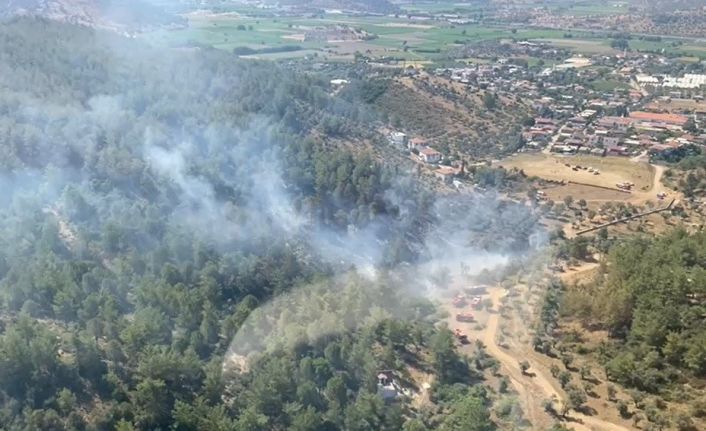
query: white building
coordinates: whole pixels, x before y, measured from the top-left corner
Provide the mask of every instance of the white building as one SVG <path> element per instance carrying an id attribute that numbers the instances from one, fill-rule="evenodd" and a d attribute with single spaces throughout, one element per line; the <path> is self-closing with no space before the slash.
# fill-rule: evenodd
<path id="1" fill-rule="evenodd" d="M 408 142 L 408 138 L 407 135 L 401 132 L 392 132 L 389 136 L 388 138 L 390 143 L 394 145 L 402 147 L 406 147 Z"/>

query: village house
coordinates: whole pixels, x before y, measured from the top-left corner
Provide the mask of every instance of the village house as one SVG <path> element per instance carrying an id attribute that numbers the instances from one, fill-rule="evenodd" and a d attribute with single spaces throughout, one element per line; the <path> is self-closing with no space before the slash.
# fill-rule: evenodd
<path id="1" fill-rule="evenodd" d="M 592 109 L 586 109 L 584 110 L 578 114 L 578 116 L 588 121 L 592 120 L 597 115 L 597 111 Z"/>
<path id="2" fill-rule="evenodd" d="M 430 164 L 434 163 L 438 163 L 442 157 L 441 153 L 430 147 L 426 147 L 419 150 L 419 156 L 418 156 L 420 160 Z"/>
<path id="3" fill-rule="evenodd" d="M 596 124 L 599 126 L 609 128 L 614 128 L 623 127 L 627 130 L 634 121 L 633 119 L 625 117 L 610 116 L 606 116 L 597 120 Z"/>
<path id="4" fill-rule="evenodd" d="M 568 124 L 572 126 L 577 129 L 581 129 L 585 128 L 588 122 L 589 121 L 585 118 L 580 116 L 574 116 L 568 120 Z"/>
<path id="5" fill-rule="evenodd" d="M 401 132 L 395 131 L 390 134 L 388 138 L 390 143 L 398 147 L 400 147 L 404 148 L 407 146 L 408 142 L 408 138 L 406 134 Z"/>
<path id="6" fill-rule="evenodd" d="M 558 145 L 554 145 L 551 149 L 552 152 L 564 154 L 572 154 L 577 152 L 578 150 L 578 146 Z"/>
<path id="7" fill-rule="evenodd" d="M 602 143 L 603 141 L 603 146 L 607 148 L 616 148 L 620 146 L 621 142 L 620 138 L 616 137 L 604 137 Z"/>
<path id="8" fill-rule="evenodd" d="M 605 150 L 606 155 L 619 156 L 625 156 L 629 155 L 629 151 L 628 147 L 621 145 L 613 144 L 609 144 L 605 146 Z"/>
<path id="9" fill-rule="evenodd" d="M 643 111 L 637 111 L 630 113 L 630 118 L 639 121 L 653 124 L 654 125 L 663 124 L 669 126 L 675 126 L 682 127 L 688 122 L 688 117 L 683 115 L 662 113 L 655 113 Z"/>
<path id="10" fill-rule="evenodd" d="M 395 382 L 393 372 L 388 370 L 380 371 L 377 376 L 378 384 L 377 382 L 378 391 L 378 395 L 386 402 L 391 402 L 395 400 L 398 396 L 400 391 L 397 389 L 399 389 Z"/>
<path id="11" fill-rule="evenodd" d="M 658 143 L 653 145 L 648 149 L 649 153 L 653 155 L 658 154 L 664 154 L 676 150 L 682 146 L 678 141 L 674 140 L 670 140 L 663 143 Z"/>
<path id="12" fill-rule="evenodd" d="M 454 177 L 459 174 L 459 169 L 454 167 L 448 166 L 442 166 L 434 172 L 436 177 L 445 183 L 450 184 L 452 183 Z"/>
<path id="13" fill-rule="evenodd" d="M 411 151 L 416 150 L 418 151 L 424 148 L 425 148 L 427 143 L 425 139 L 417 137 L 411 139 L 409 139 L 407 143 L 407 148 Z"/>

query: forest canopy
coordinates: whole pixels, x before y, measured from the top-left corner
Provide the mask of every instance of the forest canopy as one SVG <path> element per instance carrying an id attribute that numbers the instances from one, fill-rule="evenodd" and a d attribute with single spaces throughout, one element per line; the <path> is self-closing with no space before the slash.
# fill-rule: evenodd
<path id="1" fill-rule="evenodd" d="M 320 135 L 334 123 L 348 134 L 364 136 L 377 115 L 358 102 L 332 95 L 325 75 L 292 71 L 276 64 L 240 60 L 228 53 L 209 50 L 156 51 L 133 40 L 85 28 L 24 18 L 0 25 L 0 168 L 0 215 L 0 428 L 11 430 L 254 429 L 334 430 L 463 429 L 470 418 L 483 430 L 492 428 L 487 409 L 489 398 L 479 380 L 477 367 L 457 354 L 450 330 L 432 324 L 433 306 L 421 296 L 408 297 L 385 277 L 403 265 L 466 249 L 491 256 L 527 250 L 538 231 L 535 218 L 523 207 L 489 195 L 465 199 L 436 197 L 412 175 L 392 168 L 370 154 L 323 145 Z M 360 310 L 364 325 L 298 338 L 310 328 L 284 324 L 286 348 L 268 350 L 244 371 L 224 365 L 231 342 L 252 312 L 279 294 L 304 286 L 318 286 L 318 309 Z M 381 368 L 405 375 L 406 365 L 401 356 L 427 362 L 437 378 L 433 394 L 444 414 L 415 415 L 402 404 L 385 404 L 376 392 L 376 375 Z M 326 291 L 342 272 L 371 266 L 376 269 L 374 281 L 354 276 L 343 283 L 341 296 Z M 290 318 L 312 315 L 311 307 L 288 313 Z M 372 305 L 396 304 L 401 315 Z M 278 318 L 286 324 L 288 312 L 285 306 Z M 331 316 L 323 312 L 319 325 Z"/>

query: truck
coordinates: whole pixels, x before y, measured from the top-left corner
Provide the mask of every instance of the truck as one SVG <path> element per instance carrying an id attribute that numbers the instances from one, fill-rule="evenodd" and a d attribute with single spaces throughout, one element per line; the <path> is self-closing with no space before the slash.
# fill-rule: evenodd
<path id="1" fill-rule="evenodd" d="M 472 313 L 466 312 L 456 313 L 456 320 L 459 322 L 474 322 L 474 317 Z"/>
<path id="2" fill-rule="evenodd" d="M 464 290 L 470 295 L 475 295 L 484 294 L 487 292 L 488 286 L 484 285 L 473 285 L 475 286 L 470 286 L 465 288 Z"/>

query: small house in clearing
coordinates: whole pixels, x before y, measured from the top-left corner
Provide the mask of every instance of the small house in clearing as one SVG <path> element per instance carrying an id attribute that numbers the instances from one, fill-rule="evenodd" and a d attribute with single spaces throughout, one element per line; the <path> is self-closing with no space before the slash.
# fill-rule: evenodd
<path id="1" fill-rule="evenodd" d="M 426 163 L 438 163 L 442 157 L 441 153 L 430 147 L 426 147 L 419 150 L 419 156 L 418 156 L 420 160 Z"/>
<path id="2" fill-rule="evenodd" d="M 450 184 L 455 176 L 459 173 L 459 169 L 449 166 L 440 166 L 434 173 L 437 178 L 446 183 Z"/>
<path id="3" fill-rule="evenodd" d="M 409 151 L 416 150 L 420 150 L 426 147 L 426 143 L 428 143 L 423 138 L 415 137 L 416 138 L 409 139 L 407 142 L 407 146 Z"/>
<path id="4" fill-rule="evenodd" d="M 387 370 L 379 372 L 377 377 L 378 381 L 378 393 L 385 402 L 392 402 L 398 397 L 399 393 L 397 385 L 395 384 L 394 377 L 392 371 Z"/>
<path id="5" fill-rule="evenodd" d="M 408 138 L 406 134 L 402 132 L 395 131 L 390 134 L 388 138 L 390 143 L 396 146 L 401 147 L 406 147 L 408 143 Z"/>

